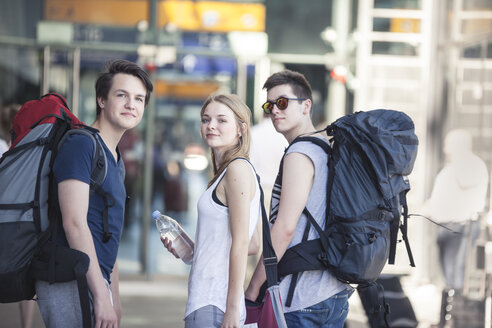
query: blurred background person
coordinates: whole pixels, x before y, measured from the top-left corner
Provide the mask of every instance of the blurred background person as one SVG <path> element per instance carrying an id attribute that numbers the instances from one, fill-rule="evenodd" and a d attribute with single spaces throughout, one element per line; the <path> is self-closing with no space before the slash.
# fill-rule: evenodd
<path id="1" fill-rule="evenodd" d="M 133 223 L 136 212 L 135 208 L 138 200 L 139 186 L 139 181 L 141 178 L 141 159 L 143 156 L 140 149 L 141 148 L 142 138 L 137 129 L 131 129 L 126 132 L 120 141 L 119 146 L 122 158 L 125 165 L 125 178 L 124 182 L 127 195 L 127 203 L 125 211 L 125 215 L 124 226 L 127 227 Z"/>
<path id="2" fill-rule="evenodd" d="M 470 133 L 460 128 L 447 133 L 444 142 L 443 151 L 446 158 L 446 163 L 436 177 L 432 192 L 428 204 L 428 214 L 435 221 L 443 225 L 438 227 L 437 243 L 439 250 L 440 263 L 445 281 L 445 287 L 459 290 L 464 287 L 465 259 L 467 252 L 467 245 L 474 245 L 480 231 L 480 225 L 479 216 L 485 207 L 488 184 L 488 172 L 484 161 L 472 152 L 472 137 Z"/>
<path id="3" fill-rule="evenodd" d="M 9 149 L 10 145 L 10 131 L 12 127 L 12 122 L 14 117 L 22 105 L 17 104 L 11 104 L 9 105 L 5 105 L 0 112 L 0 156 Z"/>
<path id="4" fill-rule="evenodd" d="M 163 187 L 164 195 L 163 199 L 164 201 L 164 207 L 169 216 L 174 218 L 182 224 L 186 222 L 186 214 L 188 210 L 188 187 L 182 161 L 178 158 L 171 156 L 170 160 L 168 160 L 165 166 L 165 179 Z"/>
<path id="5" fill-rule="evenodd" d="M 473 275 L 472 270 L 474 248 L 481 231 L 481 214 L 485 209 L 488 184 L 488 171 L 483 160 L 473 153 L 472 149 L 473 137 L 468 131 L 461 129 L 456 129 L 448 132 L 445 137 L 443 147 L 446 163 L 436 177 L 430 198 L 427 203 L 425 210 L 432 220 L 439 224 L 437 228 L 437 242 L 440 267 L 444 278 L 438 327 L 475 327 L 482 326 L 477 318 L 483 315 L 479 310 L 481 301 L 479 300 L 472 304 L 469 293 L 469 288 Z"/>
<path id="6" fill-rule="evenodd" d="M 281 134 L 276 131 L 268 114 L 264 114 L 262 121 L 251 128 L 251 142 L 250 161 L 254 166 L 261 180 L 261 184 L 265 195 L 265 206 L 268 213 L 269 211 L 270 201 L 272 190 L 279 167 L 279 165 L 285 149 L 288 145 L 287 141 Z"/>

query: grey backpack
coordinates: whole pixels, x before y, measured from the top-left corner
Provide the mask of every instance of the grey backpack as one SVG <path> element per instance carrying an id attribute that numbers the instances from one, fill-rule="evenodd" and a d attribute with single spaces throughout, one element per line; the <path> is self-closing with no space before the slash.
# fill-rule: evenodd
<path id="1" fill-rule="evenodd" d="M 43 280 L 51 282 L 59 282 L 77 280 L 80 290 L 88 288 L 85 276 L 88 268 L 89 258 L 85 253 L 66 247 L 57 246 L 55 242 L 57 233 L 57 229 L 61 228 L 61 216 L 58 203 L 57 186 L 53 177 L 52 166 L 58 150 L 66 137 L 72 134 L 83 134 L 94 142 L 90 191 L 105 194 L 101 187 L 106 175 L 107 161 L 104 150 L 96 135 L 97 131 L 80 122 L 70 111 L 63 97 L 53 93 L 25 103 L 13 120 L 12 147 L 0 158 L 0 303 L 15 302 L 33 298 L 35 293 L 34 280 Z M 84 326 L 89 326 L 90 311 L 88 300 L 88 293 L 80 292 L 82 308 L 85 317 Z M 103 196 L 107 205 L 111 206 L 111 195 L 107 194 Z M 105 220 L 106 237 L 110 236 Z"/>

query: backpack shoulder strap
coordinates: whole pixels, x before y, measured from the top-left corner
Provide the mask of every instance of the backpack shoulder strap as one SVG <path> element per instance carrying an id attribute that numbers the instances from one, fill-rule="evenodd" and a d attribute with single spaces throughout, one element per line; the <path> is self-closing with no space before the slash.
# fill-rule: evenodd
<path id="1" fill-rule="evenodd" d="M 307 141 L 313 143 L 323 149 L 327 154 L 331 154 L 332 150 L 329 144 L 320 138 L 312 136 L 300 136 L 296 138 L 292 141 L 292 143 L 288 146 L 287 150 L 289 148 L 295 143 L 303 141 Z"/>
<path id="2" fill-rule="evenodd" d="M 98 130 L 86 126 L 82 128 L 72 129 L 67 132 L 59 144 L 59 149 L 67 137 L 74 134 L 79 134 L 87 136 L 92 140 L 94 147 L 94 152 L 92 158 L 92 166 L 90 181 L 90 191 L 98 194 L 103 198 L 105 206 L 103 212 L 103 232 L 104 230 L 103 242 L 105 243 L 110 240 L 112 234 L 109 230 L 108 215 L 109 208 L 113 206 L 115 202 L 114 197 L 103 189 L 102 186 L 106 177 L 108 168 L 108 163 L 104 148 L 97 136 Z"/>
<path id="3" fill-rule="evenodd" d="M 331 154 L 332 150 L 329 144 L 321 139 L 317 137 L 311 136 L 298 136 L 291 142 L 285 150 L 280 163 L 279 168 L 280 183 L 281 183 L 281 181 L 283 170 L 283 162 L 285 155 L 286 155 L 289 148 L 296 143 L 299 142 L 305 141 L 313 143 L 323 149 L 327 154 Z"/>
<path id="4" fill-rule="evenodd" d="M 285 151 L 285 155 L 290 147 L 294 144 L 298 142 L 310 142 L 316 145 L 322 149 L 327 155 L 327 156 L 332 154 L 332 149 L 328 143 L 322 139 L 317 137 L 311 136 L 299 136 L 292 141 Z M 307 241 L 308 236 L 311 225 L 316 229 L 323 243 L 325 244 L 324 233 L 311 214 L 306 206 L 303 211 L 307 218 L 306 225 L 303 236 L 302 241 L 303 246 Z M 293 299 L 293 296 L 299 275 L 299 272 L 294 272 L 290 284 L 286 301 L 286 306 L 290 306 Z M 282 175 L 283 165 L 283 161 L 284 157 L 282 157 L 279 172 L 280 176 Z M 292 249 L 288 249 L 284 256 L 292 253 Z M 327 206 L 326 214 L 326 218 L 328 218 L 328 213 L 329 211 Z M 333 179 L 329 179 L 327 185 L 330 185 L 330 181 L 332 182 Z M 280 264 L 280 265 L 284 266 L 285 261 Z M 311 266 L 314 263 L 310 263 Z M 280 266 L 278 270 L 281 270 Z M 330 165 L 331 161 L 328 162 Z"/>
<path id="5" fill-rule="evenodd" d="M 107 174 L 107 158 L 103 147 L 100 141 L 96 135 L 98 131 L 90 127 L 85 127 L 83 128 L 71 129 L 64 135 L 58 146 L 58 150 L 66 139 L 70 136 L 76 134 L 84 135 L 88 137 L 92 140 L 94 147 L 94 152 L 92 158 L 91 182 L 90 186 L 91 190 L 95 191 L 98 187 L 102 185 Z"/>

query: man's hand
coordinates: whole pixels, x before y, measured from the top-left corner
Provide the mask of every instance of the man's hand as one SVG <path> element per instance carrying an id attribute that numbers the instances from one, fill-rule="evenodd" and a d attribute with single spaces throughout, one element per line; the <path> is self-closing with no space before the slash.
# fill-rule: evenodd
<path id="1" fill-rule="evenodd" d="M 115 310 L 112 305 L 108 295 L 107 297 L 103 297 L 103 299 L 94 298 L 94 306 L 95 324 L 95 328 L 118 328 L 118 317 Z"/>

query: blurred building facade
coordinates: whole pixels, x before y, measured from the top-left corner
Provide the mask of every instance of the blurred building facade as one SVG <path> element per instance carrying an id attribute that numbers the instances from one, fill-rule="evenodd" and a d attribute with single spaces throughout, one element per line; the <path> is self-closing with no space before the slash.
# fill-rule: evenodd
<path id="1" fill-rule="evenodd" d="M 185 0 L 0 0 L 0 103 L 24 102 L 49 91 L 56 91 L 66 96 L 73 111 L 89 124 L 95 116 L 93 83 L 106 60 L 123 57 L 146 66 L 155 82 L 155 94 L 146 112 L 144 121 L 127 142 L 131 147 L 125 157 L 132 167 L 131 191 L 133 200 L 127 226 L 136 226 L 122 240 L 129 258 L 120 260 L 120 267 L 130 272 L 145 272 L 173 270 L 166 262 L 156 267 L 148 261 L 153 238 L 150 216 L 152 208 L 165 210 L 165 192 L 169 192 L 169 182 L 186 191 L 187 205 L 180 218 L 192 230 L 196 217 L 196 201 L 208 178 L 208 158 L 199 134 L 199 114 L 201 103 L 210 93 L 218 91 L 238 93 L 252 109 L 255 122 L 262 120 L 260 104 L 266 99 L 261 85 L 272 72 L 285 68 L 301 71 L 312 82 L 315 101 L 314 122 L 322 126 L 347 113 L 378 108 L 390 108 L 404 111 L 413 118 L 420 141 L 419 156 L 411 178 L 410 206 L 416 212 L 429 195 L 435 175 L 443 165 L 442 140 L 446 130 L 464 128 L 472 133 L 477 154 L 492 168 L 492 3 L 488 0 L 314 0 L 307 2 L 294 0 L 191 1 Z M 410 224 L 410 235 L 418 267 L 410 271 L 403 251 L 399 256 L 399 272 L 409 273 L 422 280 L 429 280 L 436 269 L 428 250 L 434 241 L 429 234 L 429 223 L 416 218 Z"/>

